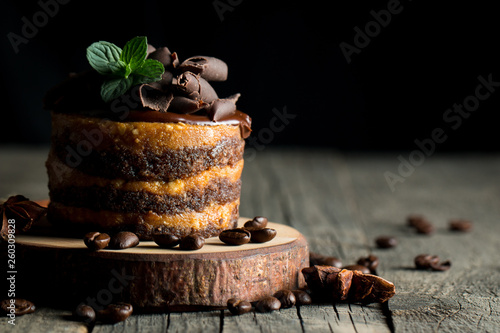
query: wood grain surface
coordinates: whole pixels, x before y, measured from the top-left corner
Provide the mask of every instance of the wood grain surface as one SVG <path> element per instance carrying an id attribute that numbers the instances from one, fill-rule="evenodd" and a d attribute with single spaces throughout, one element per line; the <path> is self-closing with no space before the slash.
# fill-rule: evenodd
<path id="1" fill-rule="evenodd" d="M 89 327 L 67 320 L 68 310 L 42 308 L 31 314 L 16 318 L 16 327 L 7 324 L 6 318 L 0 318 L 1 332 L 23 332 L 36 326 L 42 332 L 283 332 L 496 332 L 500 326 L 500 173 L 500 156 L 471 154 L 459 155 L 435 155 L 428 157 L 391 190 L 383 174 L 388 171 L 398 174 L 399 153 L 373 154 L 340 154 L 332 150 L 274 149 L 267 148 L 245 163 L 240 211 L 242 216 L 263 215 L 274 221 L 292 226 L 307 238 L 312 251 L 339 257 L 346 264 L 352 264 L 360 257 L 372 253 L 380 258 L 377 274 L 395 283 L 397 294 L 385 305 L 319 304 L 291 308 L 264 314 L 254 312 L 234 317 L 226 310 L 139 315 L 135 314 L 123 323 Z M 44 165 L 47 149 L 8 147 L 0 149 L 0 198 L 19 192 L 33 199 L 44 199 L 47 195 Z M 434 254 L 452 262 L 452 268 L 445 272 L 419 271 L 414 268 L 413 258 L 420 253 Z M 414 213 L 424 214 L 436 227 L 436 232 L 430 236 L 420 235 L 406 225 L 406 216 Z M 448 231 L 448 221 L 453 218 L 467 218 L 474 222 L 474 228 L 469 234 Z M 400 244 L 392 249 L 376 249 L 374 239 L 380 235 L 396 236 Z"/>

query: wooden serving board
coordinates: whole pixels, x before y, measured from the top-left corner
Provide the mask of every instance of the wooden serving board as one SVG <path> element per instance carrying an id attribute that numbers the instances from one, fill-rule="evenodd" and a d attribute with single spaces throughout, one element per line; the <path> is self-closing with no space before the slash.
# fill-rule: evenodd
<path id="1" fill-rule="evenodd" d="M 153 241 L 142 241 L 137 247 L 123 250 L 102 250 L 94 253 L 88 249 L 80 238 L 33 235 L 18 235 L 16 239 L 18 250 L 18 290 L 25 293 L 27 298 L 43 302 L 51 301 L 60 305 L 68 303 L 74 305 L 84 301 L 99 306 L 119 301 L 131 303 L 137 311 L 157 312 L 194 310 L 225 306 L 228 299 L 232 297 L 253 301 L 282 289 L 294 289 L 305 285 L 300 269 L 309 265 L 308 245 L 303 235 L 289 226 L 269 222 L 268 227 L 277 229 L 277 236 L 268 243 L 250 243 L 239 246 L 226 245 L 216 237 L 207 239 L 204 248 L 194 251 L 185 251 L 177 249 L 161 249 Z M 239 226 L 243 225 L 249 218 L 239 218 Z"/>

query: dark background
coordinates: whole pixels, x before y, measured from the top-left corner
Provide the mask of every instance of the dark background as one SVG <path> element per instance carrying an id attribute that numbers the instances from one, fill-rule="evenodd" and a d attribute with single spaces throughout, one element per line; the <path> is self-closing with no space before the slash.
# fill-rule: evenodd
<path id="1" fill-rule="evenodd" d="M 480 75 L 487 78 L 490 73 L 494 81 L 500 81 L 499 19 L 494 4 L 482 5 L 477 2 L 451 2 L 446 4 L 429 1 L 400 1 L 401 12 L 392 16 L 389 24 L 381 30 L 359 54 L 353 54 L 351 64 L 347 62 L 339 46 L 342 41 L 354 45 L 355 26 L 363 30 L 367 23 L 374 20 L 370 12 L 386 9 L 390 1 L 308 1 L 300 2 L 278 1 L 222 0 L 197 2 L 177 1 L 141 1 L 127 2 L 75 0 L 60 5 L 56 12 L 16 54 L 7 37 L 9 31 L 22 36 L 23 16 L 33 23 L 33 16 L 42 9 L 40 2 L 8 0 L 2 6 L 1 34 L 2 40 L 0 55 L 1 67 L 2 129 L 0 133 L 0 143 L 48 144 L 50 132 L 49 112 L 42 110 L 42 98 L 46 90 L 66 77 L 68 73 L 89 69 L 84 50 L 93 42 L 103 40 L 122 46 L 135 35 L 146 35 L 150 43 L 158 47 L 165 46 L 178 53 L 181 59 L 200 54 L 219 57 L 229 64 L 229 80 L 214 85 L 221 98 L 240 91 L 239 108 L 253 118 L 254 136 L 257 144 L 275 145 L 298 144 L 327 146 L 342 150 L 412 150 L 417 148 L 415 141 L 430 138 L 433 129 L 442 127 L 448 137 L 444 143 L 435 145 L 438 151 L 499 151 L 497 124 L 500 91 L 494 93 L 455 130 L 442 119 L 445 111 L 474 93 Z M 274 109 L 296 115 L 284 129 L 270 133 Z M 217 12 L 213 3 L 227 7 Z M 42 0 L 53 4 L 56 0 Z"/>

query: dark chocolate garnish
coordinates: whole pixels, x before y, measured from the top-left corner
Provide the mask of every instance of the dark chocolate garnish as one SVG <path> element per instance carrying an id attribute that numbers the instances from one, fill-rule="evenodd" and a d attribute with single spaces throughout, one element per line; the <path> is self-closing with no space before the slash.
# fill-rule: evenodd
<path id="1" fill-rule="evenodd" d="M 9 220 L 15 220 L 15 232 L 18 233 L 20 229 L 25 232 L 29 230 L 33 224 L 41 218 L 46 215 L 47 209 L 21 195 L 16 195 L 8 198 L 0 207 L 0 212 L 2 216 L 2 227 L 0 231 L 0 235 L 4 240 L 8 240 L 9 230 Z"/>
<path id="2" fill-rule="evenodd" d="M 189 71 L 200 75 L 200 76 L 208 81 L 226 81 L 228 73 L 228 68 L 226 63 L 221 60 L 217 58 L 205 56 L 195 56 L 185 60 L 177 67 L 181 70 Z"/>
<path id="3" fill-rule="evenodd" d="M 143 121 L 150 121 L 154 118 L 177 122 L 184 122 L 190 124 L 222 123 L 240 126 L 242 138 L 249 137 L 251 121 L 250 117 L 238 114 L 236 110 L 236 102 L 240 95 L 236 94 L 226 98 L 220 98 L 208 81 L 223 81 L 227 79 L 228 68 L 225 62 L 217 58 L 205 56 L 197 56 L 189 58 L 180 63 L 179 58 L 176 52 L 171 52 L 167 47 L 155 48 L 148 44 L 148 59 L 156 59 L 164 65 L 165 71 L 160 81 L 134 86 L 125 94 L 107 104 L 100 99 L 100 90 L 104 77 L 93 70 L 73 75 L 67 80 L 48 91 L 44 99 L 44 108 L 55 112 L 72 113 L 78 113 L 112 119 L 116 116 L 117 110 L 126 110 L 126 116 L 118 118 L 122 121 L 141 121 L 136 113 L 145 112 Z M 180 115 L 172 117 L 154 116 L 149 114 L 150 111 L 166 114 L 174 113 Z M 139 95 L 134 98 L 130 98 L 132 94 Z M 128 119 L 130 116 L 136 120 Z M 123 116 L 123 111 L 118 113 Z"/>

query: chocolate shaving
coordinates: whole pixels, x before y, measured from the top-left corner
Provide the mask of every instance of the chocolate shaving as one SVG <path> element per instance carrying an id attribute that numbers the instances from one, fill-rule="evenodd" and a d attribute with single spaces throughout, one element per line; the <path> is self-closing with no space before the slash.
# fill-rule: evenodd
<path id="1" fill-rule="evenodd" d="M 217 121 L 233 114 L 236 110 L 236 106 L 235 104 L 240 95 L 241 94 L 236 94 L 224 99 L 217 99 L 211 103 L 207 110 L 209 118 L 213 121 Z"/>
<path id="2" fill-rule="evenodd" d="M 106 78 L 94 70 L 72 75 L 69 79 L 50 90 L 44 98 L 44 108 L 52 111 L 70 113 L 93 110 L 121 109 L 124 104 L 129 107 L 129 111 L 157 111 L 163 113 L 191 114 L 195 112 L 199 119 L 215 122 L 223 121 L 232 117 L 236 112 L 236 102 L 241 94 L 236 94 L 226 98 L 219 98 L 215 90 L 208 81 L 223 81 L 227 79 L 228 71 L 227 63 L 214 57 L 202 56 L 195 56 L 186 59 L 181 63 L 176 52 L 172 52 L 166 47 L 156 48 L 148 43 L 147 58 L 156 60 L 164 65 L 165 70 L 160 81 L 137 85 L 111 103 L 104 103 L 100 96 L 101 85 Z M 251 132 L 250 126 L 251 120 L 247 115 L 239 124 L 242 137 L 247 138 Z"/>
<path id="3" fill-rule="evenodd" d="M 191 72 L 184 72 L 172 80 L 172 84 L 174 88 L 181 92 L 184 96 L 194 100 L 200 100 L 207 104 L 213 101 L 218 98 L 218 97 L 215 91 L 207 81 L 198 75 Z"/>
<path id="4" fill-rule="evenodd" d="M 170 92 L 166 92 L 161 89 L 161 85 L 159 84 L 149 83 L 151 84 L 142 84 L 139 88 L 139 97 L 141 102 L 143 106 L 158 111 L 163 112 L 167 112 L 169 106 L 173 99 L 173 94 Z"/>
<path id="5" fill-rule="evenodd" d="M 227 64 L 223 61 L 217 58 L 205 56 L 196 56 L 187 59 L 179 65 L 178 69 L 185 71 L 189 71 L 200 75 L 200 76 L 208 81 L 226 81 L 228 73 L 228 69 Z"/>
<path id="6" fill-rule="evenodd" d="M 156 60 L 163 64 L 166 69 L 169 65 L 170 67 L 173 63 L 174 58 L 173 60 L 172 54 L 167 47 L 162 47 L 157 49 L 148 56 L 148 59 L 151 59 Z"/>
<path id="7" fill-rule="evenodd" d="M 33 224 L 46 215 L 47 208 L 43 207 L 21 195 L 16 195 L 8 198 L 0 207 L 0 212 L 2 216 L 2 227 L 0 231 L 0 235 L 4 240 L 8 240 L 9 228 L 9 220 L 14 219 L 15 221 L 15 230 L 17 234 L 21 229 L 24 233 L 29 230 Z"/>
<path id="8" fill-rule="evenodd" d="M 202 109 L 204 106 L 201 102 L 181 96 L 175 96 L 172 100 L 169 107 L 169 112 L 179 113 L 184 114 L 190 114 L 198 111 Z"/>

